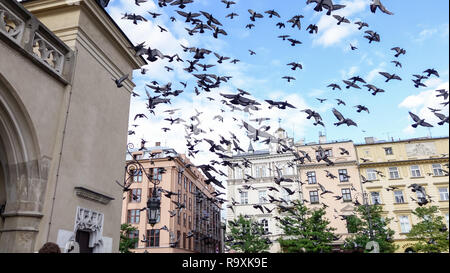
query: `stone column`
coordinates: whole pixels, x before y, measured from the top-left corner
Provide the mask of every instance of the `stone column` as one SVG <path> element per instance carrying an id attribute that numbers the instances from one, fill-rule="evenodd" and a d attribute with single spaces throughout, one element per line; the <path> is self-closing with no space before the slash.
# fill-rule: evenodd
<path id="1" fill-rule="evenodd" d="M 6 198 L 7 200 L 5 210 L 3 214 L 4 220 L 3 228 L 0 231 L 0 253 L 28 253 L 33 252 L 37 234 L 39 231 L 39 224 L 43 215 L 42 211 L 45 192 L 48 176 L 48 168 L 50 161 L 47 157 L 40 160 L 32 160 L 28 162 L 8 165 L 8 173 L 6 181 Z"/>

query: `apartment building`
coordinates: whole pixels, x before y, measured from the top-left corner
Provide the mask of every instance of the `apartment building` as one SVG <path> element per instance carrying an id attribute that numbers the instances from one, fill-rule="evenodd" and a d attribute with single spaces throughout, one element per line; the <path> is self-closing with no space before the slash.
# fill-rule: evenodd
<path id="1" fill-rule="evenodd" d="M 432 200 L 426 206 L 434 205 L 438 207 L 448 226 L 449 222 L 449 178 L 448 174 L 449 152 L 449 137 L 435 138 L 421 138 L 393 141 L 377 141 L 373 138 L 366 138 L 365 144 L 355 144 L 357 155 L 360 175 L 364 177 L 362 186 L 364 191 L 368 192 L 371 204 L 382 204 L 386 217 L 393 218 L 390 228 L 395 231 L 394 239 L 400 247 L 398 251 L 403 252 L 408 251 L 406 245 L 406 235 L 418 220 L 412 213 L 419 205 L 417 201 L 422 197 Z M 422 195 L 419 191 L 413 192 L 411 184 L 416 184 L 423 187 L 427 196 Z"/>
<path id="2" fill-rule="evenodd" d="M 363 204 L 363 198 L 361 185 L 359 176 L 356 151 L 354 147 L 353 141 L 344 141 L 328 142 L 325 135 L 321 135 L 318 142 L 305 144 L 301 142 L 295 144 L 295 149 L 301 158 L 307 154 L 311 157 L 311 161 L 305 158 L 303 164 L 298 164 L 298 176 L 302 184 L 302 192 L 304 204 L 310 209 L 325 207 L 326 217 L 330 222 L 330 226 L 336 229 L 334 232 L 339 238 L 333 244 L 337 246 L 342 245 L 349 234 L 347 227 L 347 222 L 345 216 L 353 214 L 356 203 Z M 319 159 L 325 154 L 332 164 Z M 324 193 L 323 188 L 328 192 Z"/>
<path id="3" fill-rule="evenodd" d="M 159 142 L 154 147 L 150 147 L 141 151 L 137 150 L 132 151 L 133 159 L 128 153 L 127 158 L 127 166 L 137 166 L 131 165 L 136 159 L 144 169 L 137 172 L 127 172 L 127 178 L 133 181 L 128 192 L 124 192 L 122 207 L 122 223 L 127 223 L 138 229 L 131 236 L 139 239 L 135 246 L 131 251 L 139 253 L 145 252 L 152 253 L 211 253 L 220 252 L 222 242 L 221 231 L 221 220 L 220 216 L 221 204 L 215 200 L 213 194 L 215 190 L 213 186 L 205 184 L 205 179 L 203 173 L 195 167 L 185 155 L 179 154 L 173 149 L 166 147 L 161 147 Z M 159 222 L 152 227 L 149 223 L 145 208 L 148 200 L 152 196 L 155 181 L 165 192 L 161 192 L 161 209 Z M 176 203 L 183 204 L 184 208 L 178 211 Z M 168 191 L 176 194 L 169 197 L 165 196 Z"/>
<path id="4" fill-rule="evenodd" d="M 279 215 L 276 208 L 278 203 L 270 203 L 271 198 L 282 199 L 286 201 L 283 205 L 290 205 L 291 201 L 300 199 L 300 186 L 296 181 L 298 176 L 296 166 L 291 164 L 295 156 L 291 153 L 281 152 L 279 144 L 270 143 L 268 150 L 255 150 L 250 142 L 249 148 L 246 153 L 241 153 L 233 155 L 229 162 L 238 163 L 241 167 L 229 168 L 227 181 L 228 189 L 227 199 L 230 201 L 234 200 L 238 203 L 232 208 L 227 208 L 227 220 L 237 219 L 239 215 L 247 215 L 259 222 L 264 224 L 265 230 L 270 234 L 266 236 L 273 242 L 269 251 L 275 254 L 281 250 L 277 240 L 282 231 L 278 226 L 277 221 L 274 217 Z M 280 128 L 275 132 L 276 137 L 285 140 L 291 147 L 293 144 L 293 139 L 289 137 L 284 129 Z M 285 178 L 291 179 L 295 182 L 282 182 L 278 186 L 274 181 L 274 177 L 278 176 L 277 168 Z M 265 207 L 271 211 L 257 209 L 252 206 L 260 205 Z M 291 195 L 281 187 L 285 187 L 296 193 Z M 271 191 L 270 188 L 277 188 L 279 191 Z M 249 163 L 244 165 L 244 160 Z"/>

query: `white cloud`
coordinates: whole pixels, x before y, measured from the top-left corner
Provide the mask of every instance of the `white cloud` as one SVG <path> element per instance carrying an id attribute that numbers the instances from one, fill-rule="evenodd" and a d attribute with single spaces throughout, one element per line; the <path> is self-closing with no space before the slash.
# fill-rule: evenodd
<path id="1" fill-rule="evenodd" d="M 438 93 L 434 90 L 441 89 L 449 90 L 449 82 L 442 82 L 436 81 L 434 85 L 427 86 L 431 89 L 423 91 L 416 95 L 411 95 L 406 98 L 399 104 L 399 108 L 406 108 L 410 111 L 416 114 L 420 117 L 424 119 L 432 124 L 435 124 L 440 121 L 428 108 L 438 109 L 442 109 L 440 113 L 447 115 L 449 114 L 449 109 L 448 104 L 444 109 L 442 104 L 443 100 L 442 97 L 435 97 Z"/>
<path id="2" fill-rule="evenodd" d="M 319 29 L 319 36 L 313 40 L 313 45 L 320 45 L 326 47 L 338 44 L 344 39 L 353 35 L 359 33 L 358 26 L 353 23 L 354 20 L 350 19 L 351 23 L 350 24 L 342 23 L 341 25 L 337 25 L 337 21 L 334 17 L 323 14 L 320 19 L 317 25 Z M 352 1 L 342 1 L 341 5 L 342 4 L 347 6 L 346 7 L 336 11 L 332 13 L 338 15 L 348 18 L 361 12 L 364 11 L 367 5 L 367 1 L 363 0 L 354 0 Z"/>
<path id="3" fill-rule="evenodd" d="M 382 72 L 384 69 L 387 63 L 383 62 L 379 64 L 378 67 L 370 71 L 365 78 L 367 82 L 372 82 L 375 77 L 379 75 L 379 72 Z"/>

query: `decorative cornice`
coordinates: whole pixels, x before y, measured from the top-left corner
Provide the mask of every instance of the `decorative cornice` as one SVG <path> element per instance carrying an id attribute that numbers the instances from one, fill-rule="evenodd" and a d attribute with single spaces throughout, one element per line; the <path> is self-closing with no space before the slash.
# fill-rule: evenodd
<path id="1" fill-rule="evenodd" d="M 433 158 L 413 159 L 394 161 L 372 162 L 366 163 L 359 163 L 360 168 L 377 167 L 389 166 L 408 165 L 412 163 L 417 164 L 425 164 L 438 163 L 447 162 L 449 161 L 449 157 L 443 157 L 439 158 Z"/>
<path id="2" fill-rule="evenodd" d="M 111 201 L 116 199 L 105 195 L 83 187 L 75 187 L 75 192 L 78 197 L 92 201 L 106 205 Z"/>

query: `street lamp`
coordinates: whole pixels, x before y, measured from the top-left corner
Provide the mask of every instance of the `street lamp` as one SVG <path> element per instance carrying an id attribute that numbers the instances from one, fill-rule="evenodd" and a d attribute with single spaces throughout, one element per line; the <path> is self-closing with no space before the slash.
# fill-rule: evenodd
<path id="1" fill-rule="evenodd" d="M 134 155 L 129 151 L 134 149 L 134 145 L 129 142 L 127 152 L 131 156 L 131 160 L 127 161 L 125 168 L 125 171 L 128 175 L 128 179 L 126 174 L 125 178 L 124 185 L 131 185 L 134 181 L 134 176 L 138 174 L 144 174 L 150 182 L 154 184 L 151 197 L 147 200 L 147 207 L 141 210 L 147 210 L 148 222 L 152 227 L 160 221 L 161 201 L 161 193 L 158 187 L 156 186 L 160 183 L 160 179 L 153 179 L 152 175 L 148 173 L 144 167 Z"/>
<path id="2" fill-rule="evenodd" d="M 152 197 L 148 199 L 147 204 L 148 222 L 152 227 L 157 223 L 159 222 L 160 218 L 160 213 L 161 207 L 160 209 L 161 200 L 160 193 L 157 191 L 156 186 L 153 188 Z"/>

